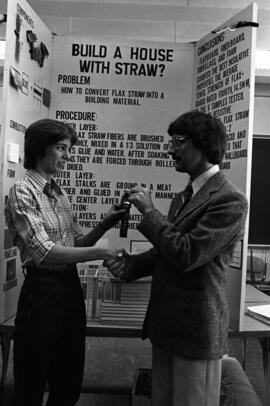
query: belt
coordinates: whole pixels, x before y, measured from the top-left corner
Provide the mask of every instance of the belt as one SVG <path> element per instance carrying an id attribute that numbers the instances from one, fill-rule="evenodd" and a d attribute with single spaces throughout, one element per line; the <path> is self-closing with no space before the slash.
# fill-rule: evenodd
<path id="1" fill-rule="evenodd" d="M 70 270 L 77 266 L 75 265 L 57 264 L 59 265 L 54 264 L 50 265 L 42 264 L 37 265 L 31 264 L 30 263 L 28 264 L 23 265 L 23 268 L 33 268 L 41 270 L 61 271 Z"/>
<path id="2" fill-rule="evenodd" d="M 56 266 L 58 265 L 46 267 L 45 265 L 42 266 L 24 266 L 23 268 L 23 272 L 25 276 L 25 277 L 29 278 L 56 279 L 69 279 L 73 277 L 78 274 L 77 269 L 75 265 L 69 266 Z"/>

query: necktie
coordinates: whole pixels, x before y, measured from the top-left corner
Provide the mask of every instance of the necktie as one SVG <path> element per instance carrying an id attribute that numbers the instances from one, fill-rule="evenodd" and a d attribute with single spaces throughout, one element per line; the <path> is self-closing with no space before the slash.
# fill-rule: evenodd
<path id="1" fill-rule="evenodd" d="M 193 194 L 193 189 L 192 184 L 193 183 L 189 182 L 182 194 L 181 196 L 181 200 L 177 209 L 175 213 L 175 218 L 189 201 L 190 201 Z"/>

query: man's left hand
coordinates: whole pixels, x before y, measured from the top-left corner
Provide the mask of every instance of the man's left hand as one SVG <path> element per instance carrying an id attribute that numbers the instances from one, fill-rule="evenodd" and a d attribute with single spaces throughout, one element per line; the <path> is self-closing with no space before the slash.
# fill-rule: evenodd
<path id="1" fill-rule="evenodd" d="M 129 196 L 128 200 L 135 205 L 135 206 L 142 214 L 146 214 L 153 210 L 154 208 L 150 193 L 149 188 L 145 187 L 139 187 L 139 186 L 134 188 L 129 191 Z"/>

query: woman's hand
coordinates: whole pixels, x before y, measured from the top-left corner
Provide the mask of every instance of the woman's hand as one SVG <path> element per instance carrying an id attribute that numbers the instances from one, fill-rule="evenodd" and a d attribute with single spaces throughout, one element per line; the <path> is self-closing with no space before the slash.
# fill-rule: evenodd
<path id="1" fill-rule="evenodd" d="M 106 247 L 108 248 L 103 248 L 102 259 L 107 262 L 112 263 L 116 262 L 122 259 L 123 258 L 123 254 L 122 250 L 118 249 L 110 248 L 112 247 Z"/>
<path id="2" fill-rule="evenodd" d="M 116 260 L 105 260 L 103 264 L 112 273 L 114 277 L 119 278 L 117 279 L 127 280 L 130 272 L 134 268 L 134 264 L 132 260 L 130 255 L 124 250 L 122 250 L 118 255 Z"/>
<path id="3" fill-rule="evenodd" d="M 105 230 L 108 230 L 118 223 L 125 214 L 126 213 L 126 209 L 120 209 L 120 205 L 113 205 L 108 212 L 104 218 L 100 223 L 101 227 Z"/>

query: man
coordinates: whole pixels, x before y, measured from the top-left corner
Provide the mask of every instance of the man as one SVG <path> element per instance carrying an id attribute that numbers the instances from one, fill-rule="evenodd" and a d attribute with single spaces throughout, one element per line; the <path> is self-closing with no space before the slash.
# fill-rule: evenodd
<path id="1" fill-rule="evenodd" d="M 63 170 L 70 154 L 71 148 L 77 141 L 76 132 L 66 124 L 50 119 L 44 119 L 35 122 L 27 128 L 25 136 L 25 157 L 24 166 L 27 170 L 24 178 L 16 182 L 10 191 L 5 212 L 9 228 L 13 236 L 14 243 L 20 251 L 25 277 L 20 294 L 15 322 L 14 349 L 15 398 L 16 406 L 41 406 L 43 402 L 43 395 L 48 382 L 49 391 L 48 406 L 73 406 L 79 400 L 84 364 L 86 315 L 83 294 L 75 263 L 101 259 L 115 259 L 119 253 L 114 249 L 93 246 L 99 238 L 121 218 L 125 211 L 112 208 L 100 224 L 87 234 L 83 235 L 74 215 L 67 194 L 54 180 L 53 174 Z"/>
<path id="2" fill-rule="evenodd" d="M 143 328 L 143 338 L 148 337 L 153 345 L 152 374 L 152 398 L 153 406 L 218 406 L 219 402 L 221 371 L 221 360 L 226 348 L 226 338 L 229 317 L 225 291 L 225 278 L 226 270 L 230 264 L 235 246 L 243 232 L 247 210 L 247 202 L 245 196 L 231 184 L 219 170 L 219 164 L 224 156 L 226 143 L 226 133 L 221 121 L 201 112 L 192 111 L 182 115 L 169 125 L 168 132 L 171 137 L 168 151 L 175 163 L 176 172 L 189 174 L 190 181 L 186 190 L 175 197 L 171 204 L 167 219 L 154 207 L 148 188 L 136 187 L 130 191 L 129 199 L 144 216 L 137 229 L 153 244 L 153 249 L 138 255 L 129 255 L 125 252 L 123 258 L 116 261 L 106 261 L 109 268 L 115 276 L 127 281 L 132 281 L 139 278 L 152 275 L 152 284 L 150 300 Z"/>

